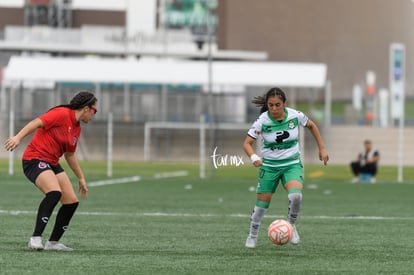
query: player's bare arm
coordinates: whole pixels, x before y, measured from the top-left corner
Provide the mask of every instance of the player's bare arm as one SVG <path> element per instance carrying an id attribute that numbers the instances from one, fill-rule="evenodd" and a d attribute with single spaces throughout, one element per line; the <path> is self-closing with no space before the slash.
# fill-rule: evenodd
<path id="1" fill-rule="evenodd" d="M 43 122 L 38 118 L 36 118 L 24 126 L 15 136 L 10 138 L 5 141 L 4 146 L 7 151 L 12 151 L 16 148 L 17 148 L 21 141 L 28 135 L 32 133 L 38 128 L 43 127 Z"/>
<path id="2" fill-rule="evenodd" d="M 315 123 L 311 120 L 309 119 L 306 125 L 306 126 L 311 132 L 317 144 L 319 151 L 319 159 L 324 162 L 324 165 L 328 165 L 327 164 L 329 160 L 329 156 L 324 145 L 323 141 L 318 128 Z"/>

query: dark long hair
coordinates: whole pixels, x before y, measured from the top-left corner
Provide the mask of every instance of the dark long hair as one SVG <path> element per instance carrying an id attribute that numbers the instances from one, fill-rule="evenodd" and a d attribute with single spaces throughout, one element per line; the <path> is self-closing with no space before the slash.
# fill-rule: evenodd
<path id="1" fill-rule="evenodd" d="M 286 101 L 286 97 L 285 92 L 281 89 L 277 87 L 272 87 L 265 95 L 261 96 L 255 97 L 254 98 L 252 101 L 256 106 L 261 107 L 260 112 L 261 113 L 268 111 L 268 108 L 267 103 L 269 98 L 272 97 L 279 97 L 282 101 L 284 104 Z"/>
<path id="2" fill-rule="evenodd" d="M 91 107 L 97 102 L 97 98 L 94 95 L 94 94 L 88 91 L 80 91 L 79 93 L 74 96 L 71 100 L 69 104 L 65 104 L 59 105 L 51 109 L 53 109 L 59 107 L 66 107 L 71 109 L 74 110 L 80 109 L 86 106 Z"/>

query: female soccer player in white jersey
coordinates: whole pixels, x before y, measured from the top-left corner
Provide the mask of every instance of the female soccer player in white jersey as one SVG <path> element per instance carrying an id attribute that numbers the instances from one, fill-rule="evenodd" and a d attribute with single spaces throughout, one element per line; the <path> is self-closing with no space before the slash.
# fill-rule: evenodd
<path id="1" fill-rule="evenodd" d="M 326 166 L 329 158 L 319 131 L 315 123 L 311 120 L 302 112 L 286 107 L 286 95 L 280 88 L 274 87 L 269 90 L 264 96 L 256 97 L 252 102 L 261 108 L 261 114 L 251 127 L 243 144 L 243 148 L 245 152 L 250 158 L 255 167 L 259 167 L 258 182 L 256 190 L 257 197 L 255 206 L 251 215 L 250 224 L 250 231 L 245 246 L 251 248 L 256 247 L 260 226 L 263 218 L 270 204 L 272 196 L 280 182 L 287 191 L 288 195 L 288 207 L 287 220 L 292 224 L 294 229 L 293 236 L 291 240 L 291 244 L 298 244 L 300 240 L 295 224 L 301 207 L 303 183 L 303 169 L 298 142 L 299 138 L 299 126 L 307 127 L 313 135 L 319 149 L 319 158 Z M 256 154 L 253 148 L 253 144 L 260 135 L 263 140 L 261 151 L 261 158 Z"/>

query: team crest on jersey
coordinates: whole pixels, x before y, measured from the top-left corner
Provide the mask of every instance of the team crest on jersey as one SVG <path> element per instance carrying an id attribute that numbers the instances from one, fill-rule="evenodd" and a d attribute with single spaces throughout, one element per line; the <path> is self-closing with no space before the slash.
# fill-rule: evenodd
<path id="1" fill-rule="evenodd" d="M 293 129 L 295 126 L 294 122 L 291 120 L 288 122 L 288 127 L 291 129 Z"/>
<path id="2" fill-rule="evenodd" d="M 77 142 L 77 138 L 75 137 L 73 137 L 72 142 L 72 146 L 76 145 Z"/>
<path id="3" fill-rule="evenodd" d="M 39 169 L 43 169 L 41 170 L 48 168 L 49 167 L 50 168 L 49 164 L 45 162 L 40 161 L 38 165 Z"/>

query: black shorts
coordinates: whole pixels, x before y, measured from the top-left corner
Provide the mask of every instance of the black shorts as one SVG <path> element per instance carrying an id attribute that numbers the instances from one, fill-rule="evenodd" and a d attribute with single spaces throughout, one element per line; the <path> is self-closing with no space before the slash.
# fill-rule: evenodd
<path id="1" fill-rule="evenodd" d="M 31 182 L 35 183 L 36 180 L 39 175 L 43 172 L 47 170 L 51 170 L 55 173 L 53 174 L 58 174 L 64 171 L 60 164 L 59 164 L 55 166 L 48 163 L 47 162 L 36 159 L 31 159 L 33 160 L 24 160 L 22 161 L 23 171 L 25 175 Z"/>

